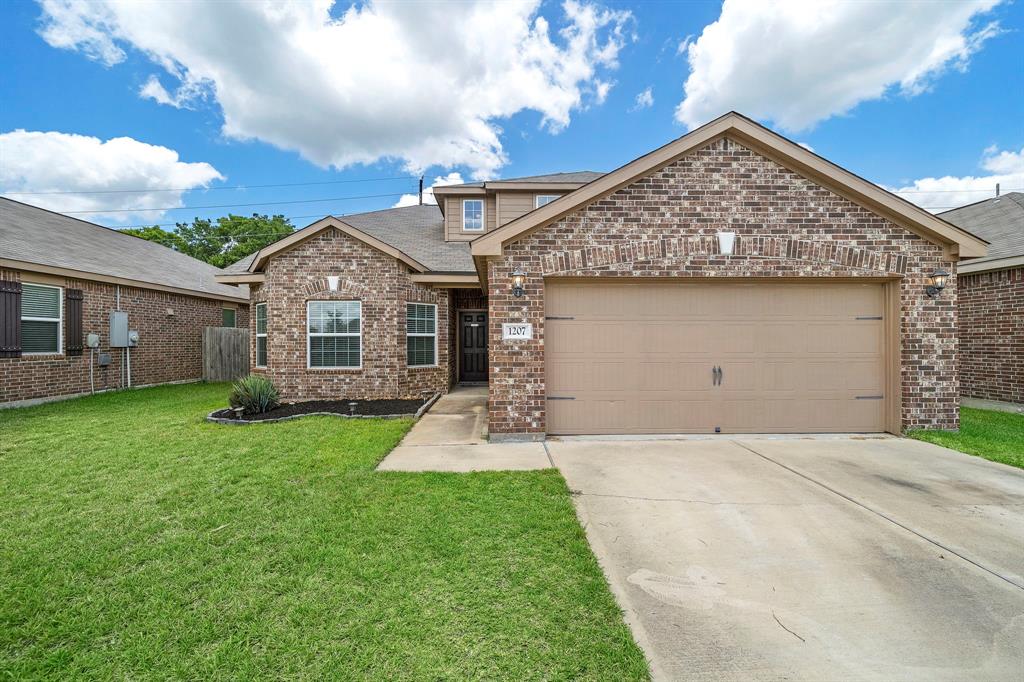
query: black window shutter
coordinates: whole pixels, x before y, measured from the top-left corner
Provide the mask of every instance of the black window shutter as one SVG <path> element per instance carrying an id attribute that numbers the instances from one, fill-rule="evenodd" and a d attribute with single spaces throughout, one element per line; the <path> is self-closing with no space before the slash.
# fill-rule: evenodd
<path id="1" fill-rule="evenodd" d="M 0 280 L 0 358 L 21 357 L 21 306 L 22 286 L 20 282 Z"/>
<path id="2" fill-rule="evenodd" d="M 82 290 L 74 289 L 66 289 L 66 303 L 65 348 L 68 356 L 80 356 L 83 352 L 83 321 L 82 317 L 83 295 Z"/>

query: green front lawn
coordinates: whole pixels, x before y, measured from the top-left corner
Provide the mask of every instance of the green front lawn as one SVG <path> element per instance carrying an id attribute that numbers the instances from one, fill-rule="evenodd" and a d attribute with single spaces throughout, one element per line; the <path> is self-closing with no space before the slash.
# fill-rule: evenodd
<path id="1" fill-rule="evenodd" d="M 963 407 L 961 411 L 961 427 L 958 433 L 946 431 L 919 430 L 908 433 L 910 437 L 929 442 L 1013 466 L 1024 468 L 1024 415 Z"/>
<path id="2" fill-rule="evenodd" d="M 225 402 L 225 385 L 186 385 L 111 394 L 0 413 L 0 678 L 118 678 L 567 679 L 645 679 L 648 669 L 611 596 L 575 516 L 566 485 L 557 472 L 450 474 L 380 473 L 372 469 L 410 427 L 409 421 L 347 420 L 325 417 L 242 427 L 207 424 L 202 417 Z"/>

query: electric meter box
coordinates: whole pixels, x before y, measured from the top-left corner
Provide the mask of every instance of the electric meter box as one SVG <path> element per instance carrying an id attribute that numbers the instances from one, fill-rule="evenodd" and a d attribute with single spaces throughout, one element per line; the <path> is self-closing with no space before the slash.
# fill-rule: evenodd
<path id="1" fill-rule="evenodd" d="M 139 332 L 136 330 L 129 330 L 128 335 L 128 347 L 136 347 L 139 342 Z"/>
<path id="2" fill-rule="evenodd" d="M 111 311 L 110 316 L 110 340 L 109 347 L 114 348 L 123 348 L 129 346 L 128 314 L 122 311 Z"/>

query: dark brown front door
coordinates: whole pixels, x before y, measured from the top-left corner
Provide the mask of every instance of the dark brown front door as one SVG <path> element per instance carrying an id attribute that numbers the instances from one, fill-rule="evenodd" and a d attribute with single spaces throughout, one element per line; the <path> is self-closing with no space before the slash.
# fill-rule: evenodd
<path id="1" fill-rule="evenodd" d="M 461 353 L 460 372 L 459 380 L 466 382 L 480 382 L 487 381 L 488 377 L 487 342 L 487 312 L 460 312 L 459 319 Z"/>

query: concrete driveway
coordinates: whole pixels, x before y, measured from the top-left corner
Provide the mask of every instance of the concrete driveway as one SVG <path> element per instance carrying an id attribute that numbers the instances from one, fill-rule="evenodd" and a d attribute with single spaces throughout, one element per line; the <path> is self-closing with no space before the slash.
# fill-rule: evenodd
<path id="1" fill-rule="evenodd" d="M 734 680 L 1024 680 L 1024 472 L 920 442 L 894 438 L 764 439 L 653 441 L 556 441 L 547 443 L 553 461 L 568 481 L 589 539 L 639 641 L 649 655 L 655 679 Z"/>

